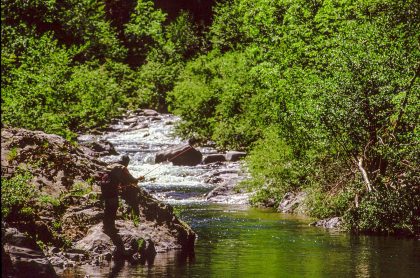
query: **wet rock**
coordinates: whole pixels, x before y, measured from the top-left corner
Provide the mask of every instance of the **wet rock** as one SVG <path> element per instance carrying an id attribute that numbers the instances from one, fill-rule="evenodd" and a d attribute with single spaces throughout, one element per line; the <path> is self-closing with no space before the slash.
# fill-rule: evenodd
<path id="1" fill-rule="evenodd" d="M 148 118 L 151 120 L 149 121 L 159 121 L 163 119 L 159 116 L 155 116 L 153 117 Z"/>
<path id="2" fill-rule="evenodd" d="M 5 259 L 3 267 L 8 267 L 7 273 L 13 274 L 13 277 L 58 277 L 53 267 L 44 254 L 40 247 L 36 243 L 36 242 L 21 232 L 14 228 L 5 228 L 4 235 L 4 240 L 2 240 L 2 252 L 5 256 Z"/>
<path id="3" fill-rule="evenodd" d="M 302 211 L 298 209 L 302 205 L 305 199 L 307 194 L 305 192 L 301 192 L 295 193 L 290 192 L 285 194 L 277 209 L 277 211 L 285 213 L 299 213 Z"/>
<path id="4" fill-rule="evenodd" d="M 100 140 L 96 141 L 84 141 L 80 142 L 81 145 L 88 148 L 92 150 L 95 156 L 115 155 L 117 155 L 118 154 L 115 149 L 113 145 L 109 142 L 105 140 Z"/>
<path id="5" fill-rule="evenodd" d="M 159 163 L 169 161 L 176 165 L 194 166 L 201 163 L 202 159 L 202 155 L 200 151 L 197 150 L 189 145 L 182 145 L 170 148 L 164 151 L 158 152 L 155 157 L 155 163 Z"/>
<path id="6" fill-rule="evenodd" d="M 93 226 L 88 232 L 87 236 L 76 243 L 76 247 L 84 250 L 96 258 L 100 257 L 105 260 L 111 259 L 113 253 L 115 259 L 118 259 L 115 245 L 122 245 L 125 251 L 119 255 L 131 260 L 132 256 L 145 259 L 153 259 L 157 252 L 154 243 L 151 239 L 145 239 L 140 235 L 143 233 L 140 228 L 125 222 L 119 221 L 118 223 L 119 233 L 114 235 L 105 234 L 102 230 L 102 225 Z M 102 256 L 98 256 L 99 253 Z"/>
<path id="7" fill-rule="evenodd" d="M 246 156 L 246 152 L 230 151 L 226 153 L 226 160 L 229 161 L 237 161 Z"/>
<path id="8" fill-rule="evenodd" d="M 228 180 L 215 188 L 206 195 L 205 197 L 207 201 L 217 203 L 233 204 L 244 205 L 249 205 L 249 199 L 252 193 L 245 192 L 236 188 L 236 183 L 237 185 L 238 180 L 232 179 L 233 180 Z"/>
<path id="9" fill-rule="evenodd" d="M 146 123 L 141 123 L 137 124 L 137 125 L 132 128 L 134 129 L 144 129 L 149 127 L 150 126 Z"/>
<path id="10" fill-rule="evenodd" d="M 340 229 L 342 224 L 342 220 L 341 217 L 334 217 L 330 218 L 324 219 L 308 224 L 311 226 L 323 227 L 329 229 Z"/>
<path id="11" fill-rule="evenodd" d="M 217 162 L 221 162 L 226 161 L 226 158 L 224 154 L 208 154 L 203 160 L 203 164 L 207 164 Z"/>
<path id="12" fill-rule="evenodd" d="M 143 109 L 139 115 L 142 115 L 148 117 L 152 117 L 161 115 L 156 111 L 151 109 Z"/>
<path id="13" fill-rule="evenodd" d="M 132 118 L 128 118 L 122 121 L 123 124 L 128 125 L 135 123 L 139 122 L 138 121 L 138 118 L 136 117 L 130 117 Z"/>
<path id="14" fill-rule="evenodd" d="M 210 177 L 206 179 L 205 178 L 205 183 L 215 184 L 223 182 L 224 180 L 223 178 L 215 176 L 211 176 L 213 177 Z"/>

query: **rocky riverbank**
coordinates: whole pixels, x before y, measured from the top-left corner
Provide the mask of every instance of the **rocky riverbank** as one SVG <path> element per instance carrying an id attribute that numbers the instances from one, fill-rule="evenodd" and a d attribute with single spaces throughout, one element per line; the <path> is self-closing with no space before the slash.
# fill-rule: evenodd
<path id="1" fill-rule="evenodd" d="M 2 180 L 9 185 L 2 189 L 5 193 L 1 200 L 7 203 L 2 224 L 2 239 L 3 265 L 9 266 L 2 273 L 6 276 L 32 277 L 34 272 L 46 277 L 54 277 L 67 269 L 83 265 L 95 267 L 109 266 L 114 263 L 113 258 L 114 242 L 122 241 L 127 251 L 126 259 L 135 264 L 152 262 L 155 254 L 173 250 L 192 251 L 196 237 L 195 233 L 175 215 L 172 206 L 167 203 L 171 194 L 177 194 L 184 198 L 191 197 L 200 202 L 210 202 L 232 204 L 249 204 L 250 193 L 237 189 L 236 185 L 249 176 L 241 170 L 239 161 L 246 153 L 233 151 L 221 153 L 208 146 L 194 146 L 176 139 L 163 139 L 170 143 L 161 142 L 162 130 L 155 130 L 157 126 L 162 125 L 164 130 L 172 129 L 172 125 L 177 119 L 170 115 L 164 115 L 148 109 L 127 112 L 123 117 L 114 120 L 106 129 L 93 131 L 91 134 L 79 136 L 77 143 L 71 143 L 56 135 L 16 128 L 2 128 L 1 149 Z M 163 163 L 163 168 L 174 165 L 176 174 L 183 176 L 186 168 L 206 190 L 199 189 L 196 193 L 163 192 L 156 189 L 155 184 L 164 184 L 160 174 L 143 184 L 141 190 L 140 219 L 134 218 L 128 213 L 129 209 L 123 201 L 119 209 L 116 225 L 119 230 L 118 238 L 113 238 L 102 232 L 103 205 L 100 199 L 100 189 L 95 181 L 94 176 L 105 169 L 108 163 L 117 162 L 124 155 L 129 155 L 142 166 Z M 148 144 L 130 145 L 143 141 L 131 137 L 129 146 L 118 144 L 120 134 L 134 135 L 139 134 Z M 18 192 L 10 190 L 16 186 L 20 188 Z M 130 166 L 136 176 L 138 172 Z M 16 194 L 20 196 L 12 200 Z"/>
<path id="2" fill-rule="evenodd" d="M 236 185 L 241 181 L 249 177 L 240 160 L 246 156 L 245 152 L 232 151 L 220 152 L 210 143 L 206 145 L 196 145 L 193 140 L 183 140 L 176 136 L 174 126 L 180 119 L 173 115 L 167 114 L 162 114 L 150 109 L 128 111 L 120 118 L 114 119 L 105 132 L 95 132 L 95 134 L 85 135 L 79 137 L 80 142 L 85 145 L 103 145 L 102 151 L 109 154 L 100 158 L 104 161 L 109 162 L 119 161 L 121 154 L 129 156 L 131 160 L 129 168 L 134 174 L 141 175 L 146 174 L 146 181 L 140 185 L 159 200 L 172 203 L 183 202 L 210 202 L 232 204 L 249 204 L 249 198 L 252 194 L 242 189 L 238 189 Z M 112 154 L 113 150 L 107 147 L 106 142 L 111 142 L 115 149 L 120 155 Z"/>
<path id="3" fill-rule="evenodd" d="M 97 172 L 103 170 L 107 163 L 97 159 L 104 150 L 97 145 L 91 146 L 77 146 L 58 136 L 23 129 L 3 128 L 1 142 L 2 190 L 2 249 L 4 264 L 10 266 L 3 270 L 4 277 L 34 277 L 35 273 L 48 277 L 53 277 L 65 268 L 81 264 L 110 265 L 115 240 L 102 232 L 103 207 L 100 198 L 100 190 L 93 178 Z M 128 207 L 123 203 L 120 207 L 116 224 L 119 231 L 119 235 L 129 253 L 127 258 L 133 263 L 144 263 L 156 253 L 174 249 L 193 250 L 195 233 L 184 223 L 178 219 L 170 205 L 161 203 L 141 188 L 140 216 L 137 220 L 127 213 Z"/>

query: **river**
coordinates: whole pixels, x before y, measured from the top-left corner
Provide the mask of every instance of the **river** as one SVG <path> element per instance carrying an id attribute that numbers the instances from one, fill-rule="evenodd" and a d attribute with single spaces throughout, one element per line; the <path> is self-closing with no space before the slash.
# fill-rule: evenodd
<path id="1" fill-rule="evenodd" d="M 63 277 L 84 277 L 84 273 L 90 273 L 90 277 L 279 277 L 420 277 L 420 241 L 411 239 L 399 239 L 392 237 L 352 235 L 309 226 L 311 219 L 292 215 L 276 213 L 271 210 L 253 208 L 245 204 L 246 194 L 238 194 L 219 203 L 210 202 L 203 196 L 217 186 L 208 179 L 217 173 L 225 179 L 233 179 L 237 181 L 246 178 L 246 174 L 240 168 L 240 163 L 226 163 L 212 166 L 202 165 L 193 167 L 181 166 L 174 166 L 170 163 L 159 165 L 154 164 L 154 156 L 157 151 L 184 142 L 173 134 L 173 123 L 180 120 L 171 115 L 160 115 L 143 118 L 143 125 L 123 132 L 107 132 L 102 138 L 112 142 L 118 152 L 128 154 L 131 159 L 128 170 L 135 176 L 146 175 L 146 182 L 140 184 L 158 199 L 174 206 L 180 218 L 189 224 L 198 236 L 194 254 L 186 254 L 176 251 L 157 255 L 154 261 L 146 264 L 133 266 L 127 263 L 122 265 L 111 264 L 110 268 L 98 268 L 87 265 L 63 273 Z M 200 148 L 204 154 L 215 153 L 212 148 Z M 125 124 L 121 121 L 114 123 L 116 130 L 120 130 Z M 104 157 L 104 161 L 111 161 L 116 157 Z"/>

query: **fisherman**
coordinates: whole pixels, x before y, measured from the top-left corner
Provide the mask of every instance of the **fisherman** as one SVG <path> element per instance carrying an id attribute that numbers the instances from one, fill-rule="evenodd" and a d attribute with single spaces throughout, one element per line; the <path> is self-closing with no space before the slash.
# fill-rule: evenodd
<path id="1" fill-rule="evenodd" d="M 116 234 L 118 231 L 115 226 L 116 215 L 118 208 L 118 196 L 120 195 L 132 209 L 135 215 L 139 216 L 138 197 L 139 199 L 139 190 L 137 186 L 137 182 L 145 180 L 143 175 L 138 178 L 134 178 L 129 172 L 127 168 L 129 162 L 129 158 L 126 154 L 119 163 L 112 164 L 107 167 L 107 172 L 103 174 L 100 182 L 102 194 L 102 198 L 104 201 L 104 206 L 103 231 L 108 234 Z"/>

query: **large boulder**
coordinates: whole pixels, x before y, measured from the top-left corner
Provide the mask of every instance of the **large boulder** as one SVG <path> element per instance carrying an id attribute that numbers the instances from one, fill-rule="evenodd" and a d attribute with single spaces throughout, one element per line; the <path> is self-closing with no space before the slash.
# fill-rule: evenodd
<path id="1" fill-rule="evenodd" d="M 76 182 L 86 181 L 91 179 L 98 172 L 104 170 L 107 164 L 94 158 L 82 148 L 76 147 L 63 138 L 57 135 L 47 134 L 40 131 L 33 131 L 17 128 L 3 128 L 1 132 L 1 158 L 2 176 L 12 176 L 15 171 L 22 165 L 27 165 L 30 170 L 33 177 L 32 183 L 44 193 L 57 197 L 64 192 L 68 191 Z M 96 186 L 94 189 L 99 190 Z"/>
<path id="2" fill-rule="evenodd" d="M 53 267 L 36 242 L 28 236 L 14 228 L 6 227 L 2 224 L 2 234 L 4 234 L 4 238 L 2 240 L 2 267 L 5 268 L 2 277 L 20 277 L 24 278 L 28 277 L 58 277 Z"/>
<path id="3" fill-rule="evenodd" d="M 182 145 L 173 147 L 163 151 L 158 152 L 155 157 L 155 163 L 159 163 L 169 161 L 176 165 L 194 166 L 201 163 L 202 159 L 202 153 L 191 146 L 187 144 L 188 145 Z"/>
<path id="4" fill-rule="evenodd" d="M 208 154 L 203 160 L 203 164 L 207 164 L 217 162 L 222 162 L 226 161 L 226 158 L 224 154 Z"/>
<path id="5" fill-rule="evenodd" d="M 89 148 L 92 152 L 93 155 L 99 157 L 101 156 L 116 155 L 118 154 L 115 149 L 114 147 L 109 141 L 105 140 L 95 140 L 93 141 L 79 141 L 80 144 L 85 147 Z"/>

